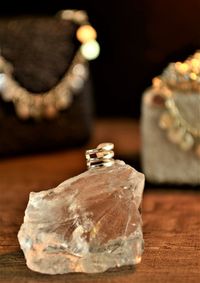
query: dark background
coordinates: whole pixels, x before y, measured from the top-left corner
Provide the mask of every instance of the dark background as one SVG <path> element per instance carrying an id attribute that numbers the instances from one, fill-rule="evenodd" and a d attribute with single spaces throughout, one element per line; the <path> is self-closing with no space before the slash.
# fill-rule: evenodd
<path id="1" fill-rule="evenodd" d="M 1 1 L 0 16 L 6 16 L 24 14 L 54 14 L 60 9 L 74 8 L 87 10 L 89 15 L 91 24 L 97 29 L 98 35 L 98 40 L 101 46 L 101 53 L 99 58 L 95 61 L 91 62 L 91 66 L 94 83 L 96 111 L 98 116 L 125 116 L 138 117 L 140 113 L 140 109 L 141 95 L 144 89 L 150 85 L 153 77 L 161 72 L 168 62 L 176 60 L 183 60 L 191 53 L 200 47 L 200 0 L 162 0 L 140 0 L 135 1 L 131 0 L 115 1 L 96 0 L 72 1 L 63 0 L 19 1 L 8 1 Z"/>

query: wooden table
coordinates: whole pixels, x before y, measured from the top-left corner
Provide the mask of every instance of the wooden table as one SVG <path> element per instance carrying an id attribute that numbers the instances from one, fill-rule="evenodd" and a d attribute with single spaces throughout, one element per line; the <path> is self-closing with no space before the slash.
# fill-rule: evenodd
<path id="1" fill-rule="evenodd" d="M 17 240 L 16 236 L 23 219 L 24 210 L 27 204 L 29 192 L 53 187 L 65 179 L 75 175 L 85 170 L 84 148 L 48 154 L 14 158 L 0 161 L 0 282 L 28 282 L 32 283 L 39 282 L 63 282 L 107 283 L 156 282 L 170 282 L 179 283 L 200 282 L 200 190 L 193 188 L 172 187 L 160 188 L 147 185 L 144 195 L 143 210 L 145 249 L 141 263 L 134 268 L 126 267 L 118 271 L 95 275 L 75 274 L 49 276 L 30 271 L 26 266 L 24 257 Z M 130 120 L 110 121 L 103 120 L 96 123 L 95 134 L 87 147 L 92 147 L 98 143 L 107 140 L 115 142 L 117 154 L 134 159 L 137 155 L 139 148 L 139 129 L 137 124 Z"/>

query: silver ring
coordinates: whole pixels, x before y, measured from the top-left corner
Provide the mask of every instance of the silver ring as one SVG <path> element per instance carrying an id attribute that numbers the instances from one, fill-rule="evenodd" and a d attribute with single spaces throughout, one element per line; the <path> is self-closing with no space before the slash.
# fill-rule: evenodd
<path id="1" fill-rule="evenodd" d="M 93 149 L 86 150 L 85 156 L 88 169 L 93 168 L 105 167 L 109 167 L 113 165 L 114 163 L 114 158 L 113 160 L 114 154 L 114 150 L 113 152 L 114 146 L 114 144 L 112 143 L 102 143 L 98 145 L 97 148 Z"/>

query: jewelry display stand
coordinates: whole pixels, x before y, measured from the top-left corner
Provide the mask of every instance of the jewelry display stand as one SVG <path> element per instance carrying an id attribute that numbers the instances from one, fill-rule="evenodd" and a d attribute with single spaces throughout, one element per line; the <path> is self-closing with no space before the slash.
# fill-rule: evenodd
<path id="1" fill-rule="evenodd" d="M 189 184 L 200 185 L 200 140 L 199 136 L 200 130 L 200 96 L 198 88 L 199 84 L 198 79 L 198 70 L 195 72 L 191 70 L 194 64 L 196 68 L 200 65 L 199 58 L 197 58 L 198 52 L 191 58 L 184 63 L 179 62 L 169 66 L 160 77 L 153 79 L 153 86 L 146 91 L 143 96 L 141 125 L 142 131 L 142 164 L 146 177 L 150 182 L 161 183 Z M 192 73 L 193 81 L 188 79 Z"/>
<path id="2" fill-rule="evenodd" d="M 87 15 L 84 11 L 72 10 L 63 10 L 54 17 L 29 17 L 7 18 L 0 21 L 0 46 L 1 50 L 0 61 L 0 157 L 9 155 L 34 152 L 47 151 L 65 147 L 78 146 L 84 144 L 88 139 L 90 135 L 92 127 L 92 107 L 91 94 L 92 92 L 88 65 L 88 60 L 94 59 L 98 56 L 99 50 L 99 46 L 96 40 L 96 32 L 89 23 Z"/>

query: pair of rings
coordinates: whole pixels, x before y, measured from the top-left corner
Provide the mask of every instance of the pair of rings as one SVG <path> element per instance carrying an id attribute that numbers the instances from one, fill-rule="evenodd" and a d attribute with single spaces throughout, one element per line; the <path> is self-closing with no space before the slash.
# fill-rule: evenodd
<path id="1" fill-rule="evenodd" d="M 87 150 L 85 154 L 88 169 L 98 167 L 109 167 L 113 165 L 114 163 L 114 158 L 113 160 L 114 154 L 114 150 L 113 152 L 114 146 L 114 144 L 112 143 L 102 143 L 98 145 L 97 148 L 93 149 Z"/>

